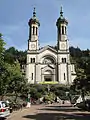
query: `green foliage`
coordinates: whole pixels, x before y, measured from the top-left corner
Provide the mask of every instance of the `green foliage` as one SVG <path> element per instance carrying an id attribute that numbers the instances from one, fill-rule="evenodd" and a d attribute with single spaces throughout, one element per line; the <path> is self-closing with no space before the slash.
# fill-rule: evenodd
<path id="1" fill-rule="evenodd" d="M 79 93 L 82 97 L 84 101 L 84 97 L 89 91 L 90 93 L 90 77 L 87 75 L 86 74 L 84 69 L 80 69 L 80 68 L 76 71 L 78 71 L 77 74 L 77 76 L 73 83 L 72 87 L 71 85 L 71 90 L 72 90 Z"/>
<path id="2" fill-rule="evenodd" d="M 16 50 L 14 49 L 16 48 L 12 47 L 7 50 L 6 51 L 4 47 L 5 43 L 2 38 L 2 34 L 0 32 L 0 95 L 2 100 L 4 98 L 2 97 L 8 93 L 11 93 L 15 94 L 16 98 L 14 99 L 18 99 L 17 98 L 20 93 L 24 91 L 24 87 L 26 86 L 27 82 L 23 75 L 22 76 L 20 64 L 18 61 L 17 57 L 18 55 L 16 54 L 20 53 Z"/>
<path id="3" fill-rule="evenodd" d="M 74 61 L 76 69 L 77 77 L 74 81 L 72 86 L 70 87 L 71 91 L 69 91 L 73 94 L 81 94 L 83 96 L 89 92 L 90 92 L 90 50 L 89 49 L 85 50 L 82 50 L 82 51 L 78 48 L 70 47 L 71 60 Z"/>
<path id="4" fill-rule="evenodd" d="M 54 94 L 64 100 L 67 99 L 69 99 L 67 95 L 66 96 L 66 92 L 69 92 L 70 88 L 68 86 L 62 85 L 54 85 L 53 87 L 53 84 L 50 88 L 50 91 L 53 92 L 54 92 Z"/>
<path id="5" fill-rule="evenodd" d="M 3 52 L 4 54 L 5 49 L 5 47 L 4 49 L 5 43 L 2 38 L 2 34 L 0 32 L 0 54 L 1 56 Z"/>
<path id="6" fill-rule="evenodd" d="M 5 94 L 7 87 L 6 88 L 7 82 L 7 77 L 6 77 L 8 73 L 7 69 L 8 70 L 6 67 L 6 64 L 4 62 L 4 54 L 5 48 L 4 47 L 5 43 L 2 38 L 2 34 L 0 32 L 0 95 L 1 95 Z"/>
<path id="7" fill-rule="evenodd" d="M 50 92 L 46 95 L 45 96 L 45 100 L 48 101 L 54 101 L 55 95 L 54 93 Z"/>
<path id="8" fill-rule="evenodd" d="M 19 51 L 13 47 L 11 47 L 5 51 L 5 58 L 4 58 L 6 62 L 11 63 L 9 64 L 13 64 L 17 59 L 19 62 L 21 67 L 23 64 L 26 64 L 26 51 L 22 52 L 24 51 Z"/>
<path id="9" fill-rule="evenodd" d="M 11 78 L 9 82 L 8 88 L 8 92 L 11 93 L 15 94 L 16 97 L 15 100 L 16 101 L 19 94 L 20 94 L 24 91 L 24 87 L 25 87 L 27 81 L 26 80 L 22 75 L 20 68 L 20 64 L 17 62 L 15 62 L 15 63 L 11 65 L 11 70 L 10 68 L 11 72 L 10 70 L 11 76 Z"/>
<path id="10" fill-rule="evenodd" d="M 9 65 L 5 63 L 5 65 L 4 63 L 1 67 L 0 74 L 0 95 L 4 95 L 5 94 L 7 90 L 7 86 L 9 82 L 9 75 L 10 75 L 8 67 L 9 67 Z"/>
<path id="11" fill-rule="evenodd" d="M 35 99 L 37 99 L 41 97 L 45 94 L 46 88 L 47 87 L 43 85 L 39 85 L 37 84 L 35 85 L 31 85 L 29 86 L 30 92 L 31 97 Z"/>
<path id="12" fill-rule="evenodd" d="M 80 58 L 82 55 L 82 51 L 77 47 L 78 48 L 71 47 L 69 48 L 70 54 L 71 56 L 75 58 Z"/>
<path id="13" fill-rule="evenodd" d="M 3 63 L 4 65 L 4 57 L 5 47 L 4 49 L 5 44 L 4 40 L 2 38 L 2 34 L 0 32 L 0 65 L 1 67 Z"/>

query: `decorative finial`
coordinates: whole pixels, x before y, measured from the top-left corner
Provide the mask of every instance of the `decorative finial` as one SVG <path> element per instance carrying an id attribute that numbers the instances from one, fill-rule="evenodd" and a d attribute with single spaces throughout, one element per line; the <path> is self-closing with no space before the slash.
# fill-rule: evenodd
<path id="1" fill-rule="evenodd" d="M 60 13 L 60 17 L 63 17 L 63 14 L 62 7 L 61 5 Z"/>
<path id="2" fill-rule="evenodd" d="M 33 12 L 33 17 L 36 17 L 36 13 L 35 6 Z"/>

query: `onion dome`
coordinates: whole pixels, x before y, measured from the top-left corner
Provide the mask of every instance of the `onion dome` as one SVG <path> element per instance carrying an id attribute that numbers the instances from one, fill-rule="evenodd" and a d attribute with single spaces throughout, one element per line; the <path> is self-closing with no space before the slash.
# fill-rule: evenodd
<path id="1" fill-rule="evenodd" d="M 28 23 L 30 27 L 31 25 L 32 24 L 38 24 L 38 26 L 40 26 L 40 22 L 39 21 L 36 17 L 36 11 L 34 7 L 33 16 L 29 21 Z"/>
<path id="2" fill-rule="evenodd" d="M 62 23 L 65 23 L 67 26 L 68 22 L 63 16 L 62 6 L 60 12 L 60 17 L 57 19 L 56 26 L 58 26 Z"/>

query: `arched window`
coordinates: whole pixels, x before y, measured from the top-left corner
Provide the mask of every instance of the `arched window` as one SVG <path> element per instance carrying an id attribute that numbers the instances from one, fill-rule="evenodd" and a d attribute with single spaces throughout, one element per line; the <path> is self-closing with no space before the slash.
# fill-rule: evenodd
<path id="1" fill-rule="evenodd" d="M 32 57 L 31 59 L 31 64 L 32 62 Z"/>
<path id="2" fill-rule="evenodd" d="M 66 29 L 66 25 L 65 28 L 65 35 L 67 33 Z"/>
<path id="3" fill-rule="evenodd" d="M 66 63 L 66 58 L 64 58 L 64 63 Z"/>
<path id="4" fill-rule="evenodd" d="M 64 81 L 65 79 L 65 72 L 64 74 Z"/>
<path id="5" fill-rule="evenodd" d="M 31 63 L 35 63 L 35 58 L 31 58 Z"/>
<path id="6" fill-rule="evenodd" d="M 33 79 L 33 72 L 31 75 L 32 81 Z"/>
<path id="7" fill-rule="evenodd" d="M 35 26 L 33 26 L 33 36 L 35 33 Z"/>
<path id="8" fill-rule="evenodd" d="M 36 26 L 36 36 L 38 33 L 38 28 Z"/>
<path id="9" fill-rule="evenodd" d="M 62 58 L 62 64 L 64 62 L 64 58 Z"/>
<path id="10" fill-rule="evenodd" d="M 66 58 L 62 58 L 62 63 L 66 63 Z"/>
<path id="11" fill-rule="evenodd" d="M 64 34 L 64 26 L 62 26 L 62 34 Z"/>
<path id="12" fill-rule="evenodd" d="M 35 58 L 33 58 L 33 63 L 35 63 Z"/>
<path id="13" fill-rule="evenodd" d="M 46 57 L 43 62 L 45 64 L 50 64 L 54 63 L 54 60 L 52 58 Z"/>

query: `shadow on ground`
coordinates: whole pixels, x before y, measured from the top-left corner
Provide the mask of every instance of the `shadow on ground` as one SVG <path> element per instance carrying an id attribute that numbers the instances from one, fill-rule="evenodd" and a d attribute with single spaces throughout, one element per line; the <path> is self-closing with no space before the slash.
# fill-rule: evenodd
<path id="1" fill-rule="evenodd" d="M 80 109 L 77 107 L 65 106 L 47 106 L 44 108 L 38 110 L 42 110 L 55 111 L 60 111 L 67 112 L 71 112 L 74 111 L 72 112 L 77 111 L 85 111 L 81 109 Z"/>
<path id="2" fill-rule="evenodd" d="M 23 117 L 26 118 L 27 118 L 31 120 L 31 119 L 34 120 L 90 120 L 90 115 L 80 114 L 74 114 L 70 115 L 72 114 L 69 115 L 61 113 L 38 113 L 40 114 L 32 115 L 27 115 Z"/>
<path id="3" fill-rule="evenodd" d="M 57 106 L 48 106 L 42 109 L 38 109 L 42 111 L 41 112 L 39 111 L 41 113 L 37 113 L 34 115 L 29 115 L 24 116 L 22 117 L 27 118 L 31 120 L 90 120 L 90 114 L 86 114 L 81 112 L 79 113 L 75 111 L 79 110 L 77 108 L 64 106 L 65 107 Z M 60 113 L 57 113 L 56 112 L 56 111 L 59 112 L 60 110 Z M 48 112 L 51 111 L 54 113 Z M 55 111 L 55 114 L 54 112 L 52 111 Z"/>

